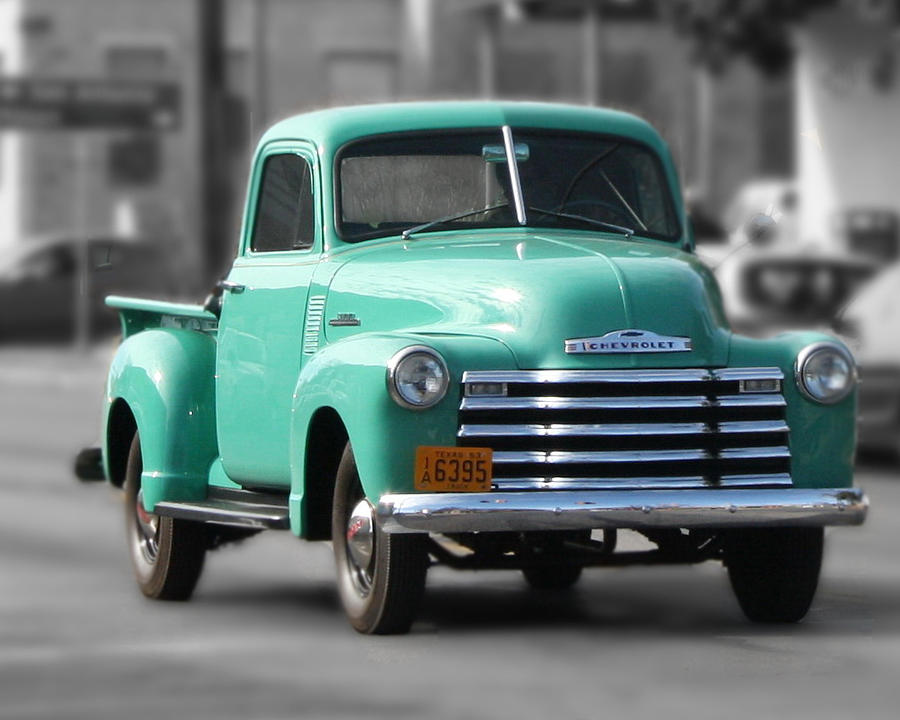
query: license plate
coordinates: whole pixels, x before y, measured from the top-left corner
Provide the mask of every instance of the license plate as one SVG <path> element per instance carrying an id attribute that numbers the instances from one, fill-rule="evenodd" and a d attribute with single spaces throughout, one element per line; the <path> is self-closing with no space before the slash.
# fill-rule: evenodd
<path id="1" fill-rule="evenodd" d="M 492 449 L 486 448 L 418 446 L 416 454 L 414 485 L 416 490 L 435 492 L 487 492 L 491 489 L 492 457 Z"/>

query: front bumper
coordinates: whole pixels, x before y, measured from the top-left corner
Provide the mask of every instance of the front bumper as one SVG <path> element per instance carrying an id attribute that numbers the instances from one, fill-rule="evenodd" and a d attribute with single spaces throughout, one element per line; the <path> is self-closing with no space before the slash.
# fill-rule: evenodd
<path id="1" fill-rule="evenodd" d="M 384 495 L 376 508 L 377 519 L 386 533 L 424 532 L 447 533 L 489 531 L 536 531 L 599 528 L 718 528 L 796 526 L 857 525 L 864 521 L 869 501 L 861 489 L 712 489 L 698 490 L 621 490 L 408 494 Z"/>

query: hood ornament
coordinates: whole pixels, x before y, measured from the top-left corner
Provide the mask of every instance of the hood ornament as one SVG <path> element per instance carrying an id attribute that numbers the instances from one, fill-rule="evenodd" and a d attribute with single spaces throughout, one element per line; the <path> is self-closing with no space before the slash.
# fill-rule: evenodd
<path id="1" fill-rule="evenodd" d="M 692 350 L 692 339 L 687 337 L 658 335 L 654 332 L 634 329 L 611 331 L 604 336 L 572 339 L 565 340 L 565 353 L 570 354 L 603 354 L 632 353 L 686 352 Z"/>

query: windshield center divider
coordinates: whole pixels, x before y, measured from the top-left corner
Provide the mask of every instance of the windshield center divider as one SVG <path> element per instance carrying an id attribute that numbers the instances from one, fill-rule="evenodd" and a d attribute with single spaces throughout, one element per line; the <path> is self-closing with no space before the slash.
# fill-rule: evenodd
<path id="1" fill-rule="evenodd" d="M 516 160 L 514 143 L 510 126 L 504 124 L 502 131 L 510 177 L 511 188 L 513 193 L 513 197 L 517 221 L 523 227 L 527 222 L 521 184 Z"/>

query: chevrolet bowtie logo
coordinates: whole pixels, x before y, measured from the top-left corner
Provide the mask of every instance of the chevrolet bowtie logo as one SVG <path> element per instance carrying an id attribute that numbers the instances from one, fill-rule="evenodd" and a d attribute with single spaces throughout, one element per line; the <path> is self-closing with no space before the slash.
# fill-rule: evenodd
<path id="1" fill-rule="evenodd" d="M 601 337 L 594 337 L 571 339 L 565 340 L 565 352 L 569 354 L 599 354 L 632 353 L 685 352 L 692 350 L 692 341 L 690 337 L 668 336 L 661 335 L 648 331 L 628 329 L 624 330 L 613 331 Z"/>

